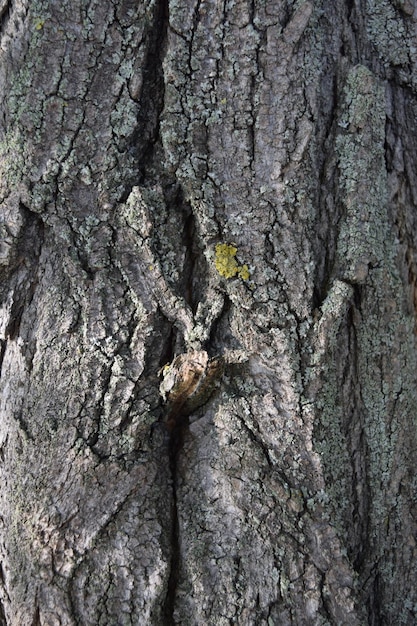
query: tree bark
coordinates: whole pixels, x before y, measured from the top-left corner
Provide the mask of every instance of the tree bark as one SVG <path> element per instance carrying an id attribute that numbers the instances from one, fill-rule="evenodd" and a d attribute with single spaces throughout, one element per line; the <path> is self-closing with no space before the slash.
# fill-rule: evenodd
<path id="1" fill-rule="evenodd" d="M 4 0 L 0 3 L 1 167 L 0 534 L 0 623 L 6 626 L 187 625 L 374 625 L 415 624 L 417 615 L 416 482 L 417 133 L 417 4 L 412 0 L 242 0 L 218 2 L 211 0 L 88 0 Z"/>

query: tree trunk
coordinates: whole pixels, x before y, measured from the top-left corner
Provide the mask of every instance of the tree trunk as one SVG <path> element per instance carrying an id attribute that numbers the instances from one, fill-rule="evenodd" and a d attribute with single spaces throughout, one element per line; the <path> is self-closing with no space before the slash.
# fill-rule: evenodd
<path id="1" fill-rule="evenodd" d="M 0 624 L 9 626 L 138 625 L 378 625 L 417 623 L 416 480 L 417 134 L 417 4 L 412 0 L 181 0 L 72 0 L 1 0 L 1 215 Z"/>

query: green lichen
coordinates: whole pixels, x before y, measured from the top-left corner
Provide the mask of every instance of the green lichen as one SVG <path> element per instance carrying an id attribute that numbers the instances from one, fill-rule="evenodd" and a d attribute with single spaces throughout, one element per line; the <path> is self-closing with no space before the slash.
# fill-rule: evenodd
<path id="1" fill-rule="evenodd" d="M 45 20 L 43 19 L 37 19 L 35 22 L 35 30 L 39 31 L 42 30 L 45 23 Z"/>
<path id="2" fill-rule="evenodd" d="M 236 257 L 237 249 L 234 245 L 222 243 L 217 243 L 215 249 L 215 265 L 216 269 L 221 276 L 228 279 L 238 276 L 246 281 L 250 276 L 249 267 L 246 265 L 239 266 Z"/>

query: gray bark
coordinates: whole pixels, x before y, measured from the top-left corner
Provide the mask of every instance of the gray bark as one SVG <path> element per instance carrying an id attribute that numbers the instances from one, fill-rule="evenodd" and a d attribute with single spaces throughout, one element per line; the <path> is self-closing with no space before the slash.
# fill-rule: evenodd
<path id="1" fill-rule="evenodd" d="M 218 2 L 211 0 L 89 0 L 3 0 L 0 4 L 0 86 L 1 304 L 0 453 L 0 623 L 7 626 L 142 625 L 374 625 L 417 623 L 416 485 L 417 129 L 417 4 L 412 0 L 242 0 Z"/>

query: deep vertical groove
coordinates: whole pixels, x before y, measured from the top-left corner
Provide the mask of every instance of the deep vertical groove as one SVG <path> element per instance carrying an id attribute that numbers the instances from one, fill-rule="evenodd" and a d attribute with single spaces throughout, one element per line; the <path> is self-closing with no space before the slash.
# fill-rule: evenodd
<path id="1" fill-rule="evenodd" d="M 32 300 L 38 281 L 38 269 L 44 238 L 44 224 L 37 214 L 33 213 L 21 203 L 19 208 L 23 216 L 23 224 L 15 245 L 16 250 L 13 261 L 12 269 L 14 285 L 14 291 L 13 302 L 5 332 L 6 336 L 12 339 L 19 334 L 21 320 L 25 309 Z M 9 282 L 4 280 L 3 289 L 8 286 Z"/>
<path id="2" fill-rule="evenodd" d="M 7 623 L 3 606 L 1 602 L 0 603 L 0 626 L 7 626 Z"/>
<path id="3" fill-rule="evenodd" d="M 10 16 L 12 8 L 12 1 L 10 0 L 2 0 L 4 1 L 0 3 L 0 32 L 4 30 L 5 26 L 6 26 Z"/>
<path id="4" fill-rule="evenodd" d="M 186 265 L 182 268 L 183 282 L 180 286 L 186 301 L 192 306 L 194 297 L 193 280 L 195 257 L 193 247 L 195 232 L 195 227 L 192 213 L 183 200 L 180 188 L 164 169 L 161 163 L 160 128 L 160 119 L 164 107 L 165 93 L 165 81 L 163 67 L 163 61 L 166 51 L 169 20 L 169 0 L 162 0 L 155 6 L 153 25 L 149 35 L 148 51 L 143 71 L 143 84 L 139 100 L 141 104 L 135 133 L 131 140 L 131 149 L 135 151 L 139 180 L 133 182 L 145 185 L 158 181 L 162 186 L 166 206 L 178 213 L 178 218 L 183 222 L 183 244 L 187 250 Z M 165 626 L 173 626 L 176 622 L 174 617 L 181 555 L 180 550 L 180 530 L 178 508 L 178 459 L 182 445 L 184 430 L 187 426 L 187 420 L 180 420 L 169 434 L 169 467 L 171 479 L 171 525 L 169 538 L 171 551 L 170 568 L 163 611 Z M 174 358 L 178 341 L 177 332 L 172 328 L 164 355 L 164 360 L 170 361 Z M 131 190 L 127 189 L 125 193 L 126 197 Z M 171 417 L 167 414 L 165 422 Z"/>
<path id="5" fill-rule="evenodd" d="M 168 586 L 165 605 L 165 624 L 168 626 L 175 626 L 175 622 L 174 615 L 176 596 L 179 577 L 180 559 L 180 534 L 178 508 L 177 490 L 178 484 L 178 455 L 182 446 L 183 438 L 183 427 L 174 429 L 170 436 L 169 459 L 171 479 L 172 481 L 172 506 L 171 549 L 171 554 L 170 573 L 168 581 Z"/>
<path id="6" fill-rule="evenodd" d="M 154 164 L 155 148 L 159 138 L 160 117 L 164 106 L 165 88 L 163 69 L 163 60 L 167 43 L 167 35 L 169 16 L 168 0 L 161 0 L 155 8 L 154 23 L 149 36 L 150 40 L 147 47 L 147 54 L 143 70 L 143 83 L 140 96 L 140 112 L 138 117 L 136 130 L 131 139 L 131 150 L 136 152 L 140 179 L 146 183 L 148 177 L 146 172 L 157 164 Z"/>

